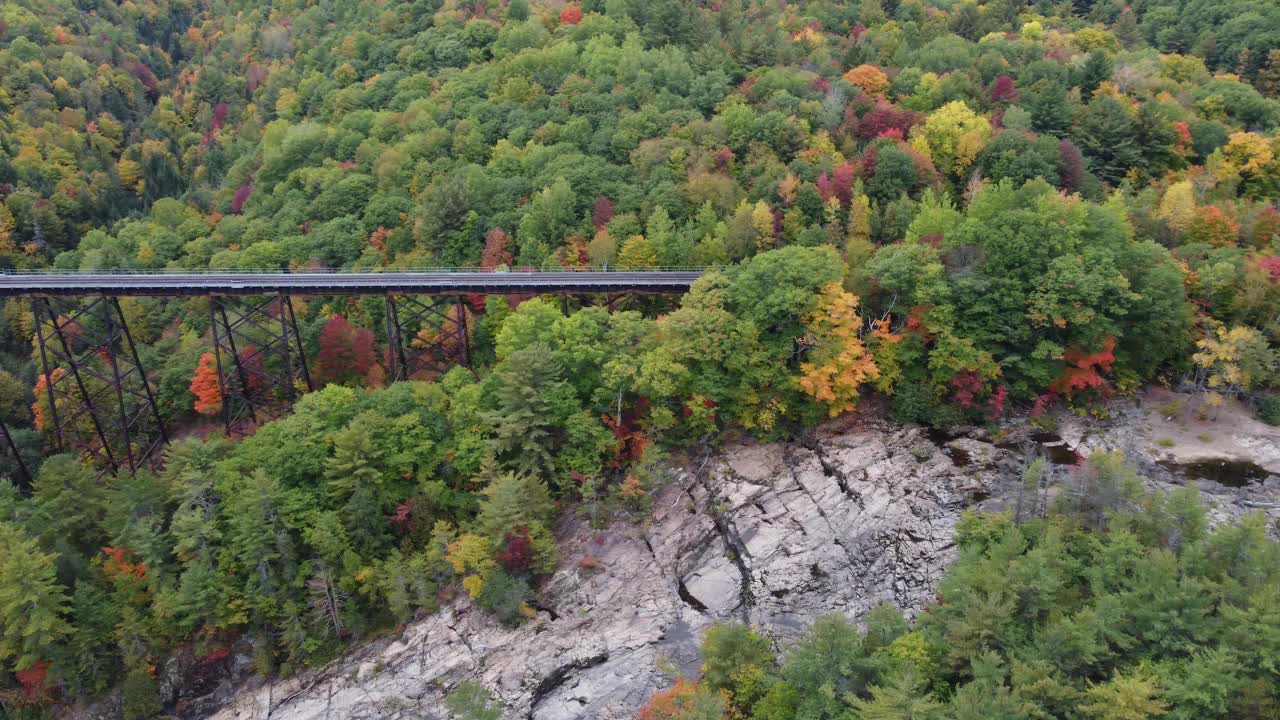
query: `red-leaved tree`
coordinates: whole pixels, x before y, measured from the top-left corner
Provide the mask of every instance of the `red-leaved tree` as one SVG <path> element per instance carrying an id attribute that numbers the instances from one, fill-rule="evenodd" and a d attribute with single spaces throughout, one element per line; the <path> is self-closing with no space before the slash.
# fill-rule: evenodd
<path id="1" fill-rule="evenodd" d="M 26 669 L 17 671 L 15 674 L 19 684 L 22 688 L 21 699 L 23 703 L 33 705 L 41 705 L 52 701 L 48 678 L 49 663 L 42 660 L 36 660 Z"/>
<path id="2" fill-rule="evenodd" d="M 1062 139 L 1059 144 L 1062 171 L 1061 176 L 1061 185 L 1063 189 L 1069 192 L 1079 191 L 1083 185 L 1085 177 L 1085 165 L 1083 156 L 1079 148 L 1068 139 Z"/>
<path id="3" fill-rule="evenodd" d="M 560 14 L 560 19 L 562 24 L 571 25 L 576 25 L 582 20 L 583 14 L 581 8 L 575 5 L 571 5 L 565 7 Z"/>
<path id="4" fill-rule="evenodd" d="M 252 191 L 252 187 L 249 183 L 245 183 L 238 188 L 235 192 L 229 209 L 231 213 L 236 215 L 240 214 L 245 203 L 249 197 Z"/>
<path id="5" fill-rule="evenodd" d="M 828 200 L 835 196 L 843 206 L 848 206 L 852 196 L 852 189 L 855 178 L 855 167 L 847 161 L 833 167 L 831 175 L 824 173 L 819 176 L 816 183 L 819 193 L 824 200 Z"/>
<path id="6" fill-rule="evenodd" d="M 494 560 L 510 574 L 524 574 L 528 572 L 533 560 L 533 548 L 527 527 L 521 526 L 510 530 L 505 536 L 503 543 L 495 555 Z"/>
<path id="7" fill-rule="evenodd" d="M 1048 388 L 1051 392 L 1060 395 L 1071 395 L 1084 390 L 1093 389 L 1104 389 L 1107 384 L 1101 373 L 1110 371 L 1115 360 L 1114 351 L 1116 338 L 1110 337 L 1105 340 L 1102 350 L 1095 353 L 1089 353 L 1073 350 L 1064 353 L 1064 360 L 1068 363 L 1058 378 Z"/>
<path id="8" fill-rule="evenodd" d="M 607 225 L 614 215 L 615 207 L 613 202 L 607 196 L 601 195 L 596 198 L 593 210 L 592 219 L 594 227 L 598 230 L 602 230 Z"/>
<path id="9" fill-rule="evenodd" d="M 509 236 L 506 231 L 499 227 L 494 227 L 485 234 L 485 243 L 482 255 L 481 266 L 485 269 L 493 269 L 502 265 L 510 266 L 514 261 L 514 256 L 510 248 Z"/>
<path id="10" fill-rule="evenodd" d="M 1258 256 L 1256 262 L 1259 268 L 1268 273 L 1272 282 L 1280 282 L 1280 256 Z"/>
<path id="11" fill-rule="evenodd" d="M 494 227 L 485 234 L 485 243 L 482 253 L 481 268 L 485 270 L 493 270 L 501 266 L 510 267 L 514 262 L 514 255 L 511 249 L 510 237 L 506 231 L 499 227 Z M 486 295 L 477 293 L 467 295 L 467 300 L 473 311 L 483 311 L 486 303 Z"/>
<path id="12" fill-rule="evenodd" d="M 1015 102 L 1019 99 L 1020 94 L 1016 89 L 1015 83 L 1013 79 L 1007 75 L 1001 75 L 994 82 L 991 91 L 991 97 L 994 102 L 999 103 L 1011 103 Z"/>
<path id="13" fill-rule="evenodd" d="M 895 130 L 905 137 L 916 123 L 918 118 L 915 112 L 881 99 L 875 107 L 865 113 L 860 119 L 856 118 L 851 122 L 856 135 L 860 140 L 867 141 L 883 136 Z"/>
<path id="14" fill-rule="evenodd" d="M 353 382 L 366 382 L 376 360 L 374 336 L 369 329 L 352 327 L 343 317 L 335 315 L 326 322 L 319 339 L 319 350 L 313 373 L 320 383 L 347 384 Z"/>

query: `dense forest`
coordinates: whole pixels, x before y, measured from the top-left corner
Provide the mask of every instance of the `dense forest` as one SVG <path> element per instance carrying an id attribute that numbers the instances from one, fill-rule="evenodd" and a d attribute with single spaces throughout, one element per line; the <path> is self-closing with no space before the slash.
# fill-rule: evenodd
<path id="1" fill-rule="evenodd" d="M 465 306 L 474 366 L 387 385 L 386 331 L 379 299 L 297 298 L 296 314 L 319 389 L 241 442 L 216 432 L 221 399 L 211 359 L 206 298 L 122 298 L 120 303 L 175 439 L 161 469 L 103 478 L 90 458 L 54 453 L 29 300 L 7 300 L 0 329 L 0 414 L 36 478 L 30 497 L 0 481 L 0 707 L 12 717 L 43 717 L 122 685 L 128 719 L 159 713 L 155 667 L 178 650 L 214 660 L 248 637 L 259 672 L 290 674 L 332 658 L 347 646 L 464 596 L 509 624 L 528 617 L 539 580 L 559 561 L 552 526 L 557 512 L 580 512 L 592 522 L 642 518 L 668 452 L 735 434 L 786 438 L 875 394 L 904 422 L 996 425 L 1015 415 L 1046 424 L 1060 411 L 1105 414 L 1105 401 L 1155 382 L 1196 393 L 1198 414 L 1239 398 L 1267 423 L 1280 422 L 1280 6 L 1270 0 L 859 0 L 599 0 L 171 1 L 11 0 L 0 5 L 0 269 L 60 270 L 713 267 L 682 299 L 632 299 L 618 311 L 535 299 L 471 296 Z M 1124 500 L 1090 515 L 1072 508 L 1026 526 L 975 518 L 939 602 L 910 630 L 886 612 L 865 635 L 834 619 L 778 661 L 743 627 L 719 631 L 706 655 L 745 653 L 697 684 L 682 683 L 651 718 L 1161 717 L 1276 717 L 1276 549 L 1253 524 L 1206 532 L 1198 509 L 1109 491 Z M 813 653 L 845 653 L 830 670 Z"/>

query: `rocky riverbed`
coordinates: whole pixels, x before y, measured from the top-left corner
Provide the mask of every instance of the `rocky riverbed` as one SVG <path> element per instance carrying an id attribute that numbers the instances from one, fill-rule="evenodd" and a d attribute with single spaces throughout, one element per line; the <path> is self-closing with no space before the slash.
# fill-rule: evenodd
<path id="1" fill-rule="evenodd" d="M 653 692 L 670 684 L 673 672 L 697 675 L 699 635 L 712 623 L 733 618 L 759 626 L 777 645 L 785 645 L 822 613 L 839 612 L 854 618 L 887 601 L 913 615 L 926 605 L 954 552 L 954 527 L 964 509 L 1035 511 L 1037 500 L 1020 493 L 1022 470 L 1034 455 L 1056 460 L 1044 496 L 1068 487 L 1076 460 L 1098 450 L 1123 449 L 1150 477 L 1150 489 L 1160 492 L 1191 481 L 1199 485 L 1216 521 L 1257 509 L 1269 514 L 1273 533 L 1280 524 L 1280 430 L 1257 424 L 1216 423 L 1217 445 L 1180 458 L 1157 440 L 1172 432 L 1148 402 L 1118 406 L 1107 423 L 1062 417 L 1055 432 L 1022 430 L 994 440 L 979 430 L 932 433 L 875 419 L 846 418 L 797 443 L 734 446 L 672 466 L 670 482 L 657 493 L 652 514 L 643 524 L 620 522 L 598 531 L 575 517 L 564 518 L 559 531 L 565 562 L 540 590 L 537 618 L 518 628 L 505 628 L 462 600 L 388 638 L 368 644 L 329 666 L 282 682 L 251 680 L 237 687 L 229 676 L 215 693 L 183 700 L 186 716 L 229 720 L 351 718 L 444 718 L 443 696 L 465 678 L 480 681 L 507 707 L 505 717 L 538 720 L 631 718 Z M 1202 477 L 1200 462 L 1245 462 L 1262 474 L 1241 483 Z"/>

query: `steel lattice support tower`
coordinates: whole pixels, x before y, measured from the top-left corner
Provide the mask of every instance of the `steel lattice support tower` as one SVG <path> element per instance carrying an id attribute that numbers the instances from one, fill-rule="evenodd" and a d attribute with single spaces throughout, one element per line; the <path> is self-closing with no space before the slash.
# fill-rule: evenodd
<path id="1" fill-rule="evenodd" d="M 424 371 L 445 372 L 455 363 L 470 368 L 470 343 L 469 312 L 462 296 L 427 296 L 425 301 L 412 295 L 389 295 L 385 296 L 386 330 L 389 348 L 390 381 L 407 380 Z"/>
<path id="2" fill-rule="evenodd" d="M 17 445 L 13 439 L 8 428 L 4 422 L 0 419 L 0 436 L 4 444 L 0 451 L 6 451 L 12 454 L 19 475 L 13 479 L 15 485 L 22 495 L 30 495 L 32 488 L 33 478 L 25 461 L 21 454 Z"/>
<path id="3" fill-rule="evenodd" d="M 288 411 L 299 394 L 311 390 L 311 381 L 291 299 L 285 294 L 264 297 L 214 296 L 210 298 L 210 316 L 224 423 L 228 435 L 247 434 L 260 424 L 282 416 Z"/>
<path id="4" fill-rule="evenodd" d="M 60 451 L 74 446 L 112 471 L 126 469 L 131 473 L 160 459 L 158 451 L 168 441 L 165 425 L 117 298 L 97 295 L 91 298 L 55 297 L 34 297 L 33 302 L 45 398 L 49 412 L 46 422 Z"/>

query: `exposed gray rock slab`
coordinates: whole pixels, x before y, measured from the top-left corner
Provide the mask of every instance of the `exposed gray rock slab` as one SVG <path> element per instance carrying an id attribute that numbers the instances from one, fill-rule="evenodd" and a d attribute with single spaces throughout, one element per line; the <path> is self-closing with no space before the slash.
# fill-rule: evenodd
<path id="1" fill-rule="evenodd" d="M 372 644 L 325 669 L 276 684 L 247 688 L 213 717 L 228 720 L 275 719 L 442 717 L 443 696 L 465 678 L 481 681 L 506 705 L 508 717 L 559 720 L 574 718 L 631 718 L 652 693 L 670 683 L 670 668 L 696 674 L 698 637 L 713 622 L 733 618 L 751 621 L 781 645 L 800 634 L 820 614 L 837 611 L 856 618 L 886 600 L 914 614 L 930 600 L 934 585 L 951 554 L 955 521 L 966 500 L 964 487 L 985 484 L 962 472 L 918 430 L 876 428 L 822 439 L 808 447 L 784 444 L 731 447 L 701 469 L 679 472 L 656 497 L 654 513 L 643 528 L 622 523 L 597 532 L 576 521 L 566 521 L 560 536 L 567 562 L 541 589 L 538 618 L 518 628 L 504 628 L 464 601 L 409 626 L 399 637 Z M 576 560 L 589 556 L 600 561 L 596 571 L 581 568 Z"/>

